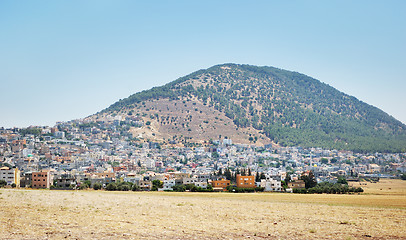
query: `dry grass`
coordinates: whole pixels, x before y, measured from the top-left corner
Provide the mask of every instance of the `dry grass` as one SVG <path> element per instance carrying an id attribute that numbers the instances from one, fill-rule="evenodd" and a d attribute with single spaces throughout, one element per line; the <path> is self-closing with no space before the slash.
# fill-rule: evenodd
<path id="1" fill-rule="evenodd" d="M 302 239 L 406 239 L 406 199 L 404 195 L 318 195 L 272 194 L 192 193 L 121 192 L 85 191 L 14 190 L 0 190 L 0 239 L 7 239 L 135 239 Z"/>
<path id="2" fill-rule="evenodd" d="M 386 195 L 401 195 L 406 196 L 406 181 L 398 179 L 380 179 L 380 181 L 376 183 L 366 182 L 360 182 L 350 183 L 350 185 L 357 187 L 361 187 L 364 189 L 365 193 L 371 194 Z"/>

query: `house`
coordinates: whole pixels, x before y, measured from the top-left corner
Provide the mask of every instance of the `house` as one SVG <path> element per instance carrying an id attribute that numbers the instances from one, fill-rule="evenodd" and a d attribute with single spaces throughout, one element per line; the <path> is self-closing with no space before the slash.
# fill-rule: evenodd
<path id="1" fill-rule="evenodd" d="M 288 188 L 295 189 L 300 189 L 305 188 L 305 182 L 302 180 L 297 180 L 293 182 L 289 182 L 288 184 Z"/>
<path id="2" fill-rule="evenodd" d="M 168 190 L 170 191 L 174 189 L 172 187 L 176 185 L 176 183 L 175 179 L 167 179 L 169 180 L 164 180 L 163 184 L 163 188 L 159 188 L 158 191 L 163 191 Z"/>
<path id="3" fill-rule="evenodd" d="M 21 178 L 20 181 L 20 187 L 30 187 L 32 183 L 32 172 L 25 172 Z"/>
<path id="4" fill-rule="evenodd" d="M 55 183 L 57 188 L 64 189 L 70 189 L 73 187 L 71 186 L 76 186 L 76 181 L 75 177 L 69 174 L 64 174 L 58 177 L 54 180 Z"/>
<path id="5" fill-rule="evenodd" d="M 141 180 L 138 182 L 138 186 L 139 186 L 141 190 L 146 191 L 150 191 L 152 188 L 152 183 L 151 181 Z"/>
<path id="6" fill-rule="evenodd" d="M 236 177 L 237 187 L 240 188 L 254 188 L 256 187 L 255 180 L 255 176 L 245 176 L 237 175 Z"/>
<path id="7" fill-rule="evenodd" d="M 220 179 L 221 180 L 216 180 L 212 181 L 213 190 L 216 191 L 226 191 L 227 187 L 230 186 L 230 180 Z"/>
<path id="8" fill-rule="evenodd" d="M 31 183 L 32 188 L 37 188 L 35 189 L 44 188 L 50 188 L 50 187 L 52 183 L 53 177 L 50 171 L 43 171 L 39 172 L 33 172 L 32 175 L 32 185 Z"/>
<path id="9" fill-rule="evenodd" d="M 204 188 L 202 189 L 207 189 L 208 184 L 206 183 L 208 182 L 196 182 L 193 184 L 197 187 Z"/>
<path id="10" fill-rule="evenodd" d="M 196 183 L 197 181 L 198 183 L 198 179 L 196 178 L 183 178 L 183 185 L 192 184 Z"/>
<path id="11" fill-rule="evenodd" d="M 259 187 L 263 187 L 265 192 L 274 191 L 280 191 L 282 190 L 281 181 L 275 180 L 277 179 L 268 178 L 266 179 L 261 179 L 261 182 L 258 183 Z"/>
<path id="12" fill-rule="evenodd" d="M 15 187 L 20 187 L 20 171 L 16 168 L 3 167 L 1 168 L 0 169 L 0 180 L 3 180 L 7 182 L 7 185 L 12 185 L 13 183 L 17 186 Z"/>

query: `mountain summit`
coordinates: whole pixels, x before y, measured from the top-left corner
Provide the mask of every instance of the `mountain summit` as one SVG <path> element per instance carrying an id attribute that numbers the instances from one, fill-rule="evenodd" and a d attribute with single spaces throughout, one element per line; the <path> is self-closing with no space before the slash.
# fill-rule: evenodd
<path id="1" fill-rule="evenodd" d="M 406 151 L 406 125 L 377 108 L 339 91 L 332 87 L 306 75 L 276 68 L 234 64 L 223 64 L 200 70 L 162 86 L 137 93 L 117 102 L 93 117 L 99 119 L 107 116 L 140 117 L 146 124 L 142 130 L 134 128 L 130 130 L 137 136 L 147 137 L 152 140 L 202 142 L 212 139 L 228 138 L 241 143 L 272 143 L 285 146 L 320 147 L 328 149 L 339 149 L 363 152 L 395 152 Z"/>

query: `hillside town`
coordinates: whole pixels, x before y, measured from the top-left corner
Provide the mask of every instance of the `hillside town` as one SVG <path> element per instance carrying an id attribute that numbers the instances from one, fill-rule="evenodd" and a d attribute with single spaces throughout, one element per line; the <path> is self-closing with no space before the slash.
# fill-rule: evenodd
<path id="1" fill-rule="evenodd" d="M 10 187 L 29 188 L 74 189 L 97 186 L 104 189 L 111 183 L 129 182 L 139 190 L 149 190 L 167 191 L 176 190 L 178 186 L 188 186 L 193 185 L 200 190 L 225 191 L 231 186 L 239 188 L 260 188 L 264 191 L 291 191 L 295 188 L 303 188 L 304 184 L 300 177 L 304 174 L 312 173 L 317 181 L 335 183 L 340 176 L 350 181 L 358 181 L 359 177 L 396 178 L 406 171 L 406 153 L 378 153 L 364 154 L 347 151 L 325 150 L 318 148 L 282 147 L 272 144 L 261 146 L 233 143 L 232 139 L 220 136 L 215 140 L 208 140 L 206 144 L 182 144 L 173 141 L 164 143 L 135 137 L 128 130 L 133 127 L 138 128 L 146 127 L 143 121 L 136 117 L 123 120 L 113 117 L 104 121 L 92 122 L 85 119 L 66 122 L 59 122 L 53 127 L 39 127 L 0 129 L 0 180 Z M 160 184 L 155 185 L 157 179 Z"/>

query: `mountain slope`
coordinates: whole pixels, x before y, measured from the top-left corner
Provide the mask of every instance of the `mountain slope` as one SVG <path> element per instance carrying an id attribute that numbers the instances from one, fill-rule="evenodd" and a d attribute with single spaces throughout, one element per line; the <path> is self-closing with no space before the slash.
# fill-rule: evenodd
<path id="1" fill-rule="evenodd" d="M 155 121 L 156 134 L 160 133 L 169 138 L 174 135 L 181 135 L 185 138 L 192 136 L 195 141 L 213 139 L 218 135 L 232 137 L 238 135 L 247 142 L 256 140 L 263 143 L 271 141 L 286 146 L 319 147 L 373 152 L 406 151 L 406 126 L 399 121 L 377 108 L 360 101 L 337 90 L 332 87 L 317 80 L 302 74 L 270 67 L 261 67 L 246 65 L 224 64 L 215 66 L 205 70 L 200 70 L 163 86 L 150 89 L 130 96 L 113 104 L 98 115 L 120 114 L 125 116 L 131 113 Z M 205 124 L 214 129 L 204 131 Z M 201 129 L 200 133 L 195 131 Z"/>

